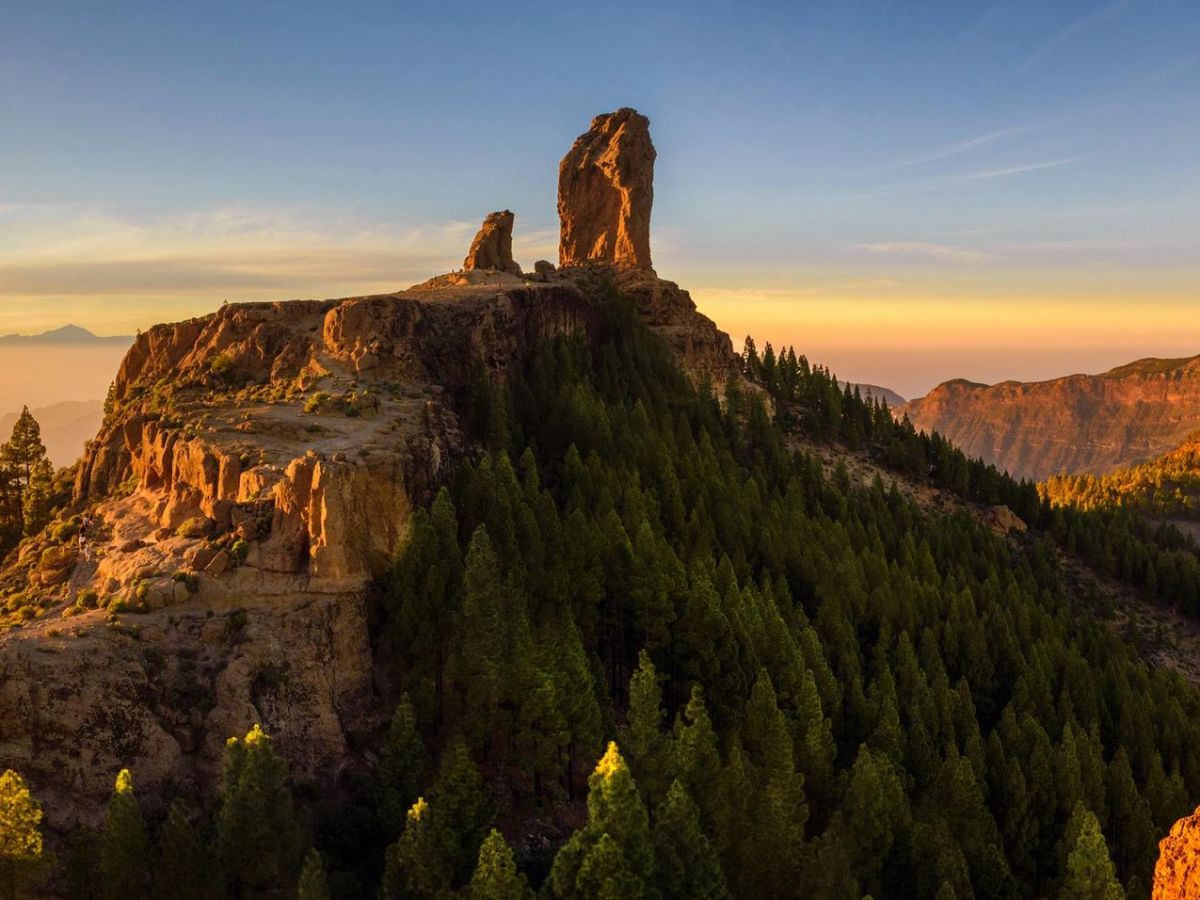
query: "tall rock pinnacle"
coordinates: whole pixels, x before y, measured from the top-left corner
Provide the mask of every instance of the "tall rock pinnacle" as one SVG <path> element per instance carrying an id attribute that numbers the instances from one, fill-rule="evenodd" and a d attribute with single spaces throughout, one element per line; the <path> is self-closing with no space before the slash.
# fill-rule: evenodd
<path id="1" fill-rule="evenodd" d="M 490 213 L 485 218 L 479 231 L 475 237 L 463 265 L 464 270 L 484 269 L 504 271 L 517 275 L 521 274 L 520 266 L 512 259 L 512 235 L 515 216 L 510 210 L 504 210 Z"/>
<path id="2" fill-rule="evenodd" d="M 653 193 L 653 169 L 656 153 L 650 138 L 648 119 L 629 107 L 595 117 L 589 130 L 578 138 L 561 162 L 559 169 L 558 207 L 560 218 L 560 265 L 567 266 L 596 261 L 611 262 L 630 268 L 651 268 L 649 228 Z"/>

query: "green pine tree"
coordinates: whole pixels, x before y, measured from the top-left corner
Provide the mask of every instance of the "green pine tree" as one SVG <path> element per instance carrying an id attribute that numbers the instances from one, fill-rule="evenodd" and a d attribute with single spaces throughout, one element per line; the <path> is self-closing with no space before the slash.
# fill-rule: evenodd
<path id="1" fill-rule="evenodd" d="M 429 806 L 423 798 L 419 798 L 408 811 L 403 834 L 387 849 L 384 875 L 380 895 L 382 900 L 403 900 L 441 897 L 450 890 L 452 875 L 451 861 L 447 858 L 435 830 Z"/>
<path id="2" fill-rule="evenodd" d="M 331 900 L 331 895 L 323 857 L 315 848 L 311 848 L 306 855 L 299 879 L 297 895 L 298 900 Z"/>
<path id="3" fill-rule="evenodd" d="M 657 883 L 665 900 L 724 900 L 730 896 L 718 856 L 701 828 L 698 808 L 688 795 L 681 782 L 676 779 L 671 786 L 654 824 L 655 855 L 658 867 Z"/>
<path id="4" fill-rule="evenodd" d="M 469 900 L 529 900 L 532 894 L 525 876 L 518 873 L 511 849 L 499 831 L 493 828 L 481 846 L 475 871 L 467 890 Z"/>
<path id="5" fill-rule="evenodd" d="M 227 742 L 222 797 L 217 819 L 216 848 L 224 873 L 236 892 L 247 893 L 293 884 L 301 853 L 301 835 L 288 782 L 287 766 L 275 753 L 265 732 L 256 723 L 244 739 L 232 738 Z"/>
<path id="6" fill-rule="evenodd" d="M 646 793 L 650 810 L 666 791 L 667 768 L 670 747 L 662 729 L 666 714 L 662 707 L 662 694 L 658 673 L 644 648 L 639 654 L 639 665 L 630 679 L 628 725 L 624 730 L 623 740 L 639 785 Z"/>
<path id="7" fill-rule="evenodd" d="M 476 864 L 480 847 L 490 828 L 493 817 L 493 809 L 487 786 L 462 742 L 455 741 L 444 751 L 438 775 L 431 789 L 430 814 L 430 827 L 441 858 L 447 862 L 451 879 L 457 884 L 466 883 Z M 410 811 L 409 826 L 413 820 Z"/>
<path id="8" fill-rule="evenodd" d="M 201 900 L 214 894 L 210 888 L 211 868 L 204 846 L 188 818 L 186 804 L 180 799 L 175 799 L 158 834 L 158 851 L 152 878 L 152 891 L 157 900 Z"/>
<path id="9" fill-rule="evenodd" d="M 26 886 L 38 879 L 43 872 L 47 858 L 41 830 L 42 811 L 20 774 L 7 769 L 0 776 L 0 894 L 4 900 L 15 900 Z"/>
<path id="10" fill-rule="evenodd" d="M 609 896 L 601 892 L 618 887 L 631 892 L 627 895 L 641 897 L 652 888 L 655 873 L 654 852 L 647 813 L 633 778 L 615 742 L 611 742 L 589 780 L 588 822 L 567 841 L 555 858 L 548 882 L 552 896 L 562 898 L 581 896 L 596 897 Z"/>
<path id="11" fill-rule="evenodd" d="M 149 845 L 145 822 L 134 792 L 132 777 L 128 769 L 124 769 L 118 774 L 107 811 L 105 827 L 101 840 L 100 866 L 103 896 L 108 900 L 121 900 L 145 895 L 148 875 Z"/>
<path id="12" fill-rule="evenodd" d="M 398 703 L 392 718 L 382 751 L 376 777 L 379 814 L 388 836 L 398 836 L 404 827 L 408 810 L 422 790 L 429 775 L 430 763 L 428 752 L 418 731 L 415 710 L 406 693 Z"/>
<path id="13" fill-rule="evenodd" d="M 1074 840 L 1068 854 L 1066 877 L 1059 896 L 1064 900 L 1123 900 L 1125 893 L 1116 877 L 1116 869 L 1095 815 L 1081 802 L 1077 802 L 1069 829 L 1074 835 Z"/>

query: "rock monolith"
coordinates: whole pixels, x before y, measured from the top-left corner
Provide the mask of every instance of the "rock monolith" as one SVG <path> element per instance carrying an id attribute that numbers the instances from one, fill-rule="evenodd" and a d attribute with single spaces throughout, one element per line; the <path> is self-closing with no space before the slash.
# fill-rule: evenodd
<path id="1" fill-rule="evenodd" d="M 653 170 L 656 153 L 650 138 L 648 119 L 631 108 L 624 108 L 615 112 L 595 117 L 589 130 L 578 138 L 559 165 L 558 207 L 560 218 L 560 266 L 572 266 L 595 262 L 606 262 L 629 268 L 651 268 L 649 232 L 653 192 Z"/>

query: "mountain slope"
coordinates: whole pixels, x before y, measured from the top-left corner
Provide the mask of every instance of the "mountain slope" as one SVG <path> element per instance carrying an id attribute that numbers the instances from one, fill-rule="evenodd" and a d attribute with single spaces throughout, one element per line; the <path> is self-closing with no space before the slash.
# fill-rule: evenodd
<path id="1" fill-rule="evenodd" d="M 897 414 L 906 415 L 919 429 L 936 430 L 972 456 L 978 456 L 1019 477 L 1040 480 L 1057 473 L 1103 473 L 1167 453 L 1200 426 L 1200 356 L 1184 359 L 1146 359 L 1097 375 L 1077 375 L 1036 383 L 1005 382 L 991 386 L 956 380 L 940 385 L 923 398 L 912 400 L 897 409 Z"/>
<path id="2" fill-rule="evenodd" d="M 1098 476 L 1086 475 L 1063 475 L 1050 477 L 1043 485 L 1044 494 L 1054 505 L 1069 505 L 1084 509 L 1118 506 L 1127 506 L 1157 517 L 1200 519 L 1200 433 L 1192 435 L 1177 448 L 1151 461 Z"/>

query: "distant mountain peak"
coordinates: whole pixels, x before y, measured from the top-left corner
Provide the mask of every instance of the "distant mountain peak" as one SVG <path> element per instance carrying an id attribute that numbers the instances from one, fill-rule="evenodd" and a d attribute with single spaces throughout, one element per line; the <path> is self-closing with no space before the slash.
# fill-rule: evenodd
<path id="1" fill-rule="evenodd" d="M 85 328 L 74 324 L 68 324 L 63 326 L 33 335 L 27 335 L 14 333 L 0 336 L 0 345 L 78 344 L 109 345 L 122 345 L 131 343 L 134 338 L 130 335 L 97 335 Z"/>

